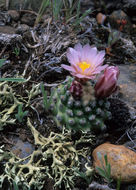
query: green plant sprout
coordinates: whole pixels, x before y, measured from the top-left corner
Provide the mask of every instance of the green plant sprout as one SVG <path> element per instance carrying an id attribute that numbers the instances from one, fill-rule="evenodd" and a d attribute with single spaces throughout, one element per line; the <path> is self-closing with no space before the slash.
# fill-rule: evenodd
<path id="1" fill-rule="evenodd" d="M 120 32 L 118 31 L 110 31 L 108 38 L 108 47 L 112 47 L 112 45 L 113 45 L 118 41 L 120 36 Z"/>
<path id="2" fill-rule="evenodd" d="M 120 190 L 121 184 L 121 176 L 117 181 L 117 190 Z"/>
<path id="3" fill-rule="evenodd" d="M 101 163 L 101 167 L 96 167 L 96 169 L 101 176 L 105 178 L 105 179 L 109 184 L 113 181 L 111 177 L 111 166 L 109 162 L 108 161 L 107 155 L 104 155 L 104 162 L 103 164 L 102 156 L 100 152 L 98 152 L 97 155 L 98 155 L 98 159 L 99 159 Z"/>
<path id="4" fill-rule="evenodd" d="M 19 104 L 21 105 L 18 105 L 18 112 L 15 116 L 17 120 L 21 123 L 22 122 L 24 117 L 27 116 L 28 112 L 29 111 L 24 111 L 23 113 L 23 109 L 21 108 L 23 108 L 23 104 Z"/>
<path id="5" fill-rule="evenodd" d="M 14 180 L 13 182 L 13 186 L 14 190 L 19 190 L 18 186 Z"/>
<path id="6" fill-rule="evenodd" d="M 106 27 L 102 25 L 102 26 L 108 30 L 109 32 L 108 40 L 107 45 L 107 46 L 106 50 L 107 54 L 112 55 L 110 52 L 112 47 L 119 39 L 121 35 L 121 31 L 122 31 L 124 27 L 127 22 L 127 21 L 123 19 L 123 20 L 120 21 L 119 19 L 120 23 L 120 25 L 119 30 L 113 30 L 110 25 L 109 23 L 108 26 L 109 27 Z"/>
<path id="7" fill-rule="evenodd" d="M 76 26 L 80 24 L 84 18 L 91 13 L 92 10 L 91 9 L 86 10 L 84 13 L 81 15 L 81 11 L 80 11 L 80 8 L 81 6 L 80 6 L 80 0 L 78 4 L 77 13 L 76 13 L 76 20 L 74 24 L 74 26 Z M 81 16 L 80 16 L 81 15 Z"/>
<path id="8" fill-rule="evenodd" d="M 2 67 L 6 60 L 7 59 L 0 59 L 0 69 Z"/>
<path id="9" fill-rule="evenodd" d="M 16 47 L 15 47 L 13 52 L 17 58 L 20 54 L 20 48 Z"/>
<path id="10" fill-rule="evenodd" d="M 85 180 L 88 185 L 91 183 L 92 179 L 93 172 L 94 170 L 93 169 L 88 167 L 86 163 L 85 165 L 86 169 L 86 172 L 82 172 L 78 170 L 75 170 L 75 175 L 80 177 Z"/>
<path id="11" fill-rule="evenodd" d="M 59 16 L 60 16 L 61 10 L 63 6 L 63 1 L 61 0 L 52 0 L 51 2 L 52 6 L 51 4 L 52 10 L 52 17 L 56 20 L 58 20 Z"/>
<path id="12" fill-rule="evenodd" d="M 42 82 L 40 86 L 43 97 L 43 102 L 46 113 L 48 111 L 52 100 L 53 94 L 53 90 L 50 97 L 48 101 L 47 92 L 48 91 L 45 91 L 43 83 Z"/>

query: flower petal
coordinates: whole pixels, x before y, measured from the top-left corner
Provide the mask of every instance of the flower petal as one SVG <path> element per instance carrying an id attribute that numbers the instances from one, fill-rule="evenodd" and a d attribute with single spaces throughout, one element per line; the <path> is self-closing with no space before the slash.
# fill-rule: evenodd
<path id="1" fill-rule="evenodd" d="M 72 74 L 78 78 L 83 78 L 90 79 L 94 79 L 95 78 L 92 74 L 91 76 L 85 75 L 74 73 Z"/>
<path id="2" fill-rule="evenodd" d="M 108 65 L 103 65 L 105 66 L 101 66 L 97 67 L 93 73 L 94 74 L 96 74 L 100 73 L 100 72 L 108 67 Z"/>
<path id="3" fill-rule="evenodd" d="M 100 51 L 98 52 L 96 47 L 93 47 L 88 44 L 87 44 L 82 47 L 82 46 L 79 42 L 78 44 L 73 47 L 75 48 L 69 48 L 67 52 L 67 56 L 68 60 L 71 65 L 71 67 L 66 65 L 62 65 L 63 68 L 73 73 L 71 74 L 77 77 L 82 78 L 94 79 L 97 74 L 98 74 L 108 66 L 106 65 L 102 66 L 104 59 L 105 51 Z M 86 63 L 87 67 L 86 69 L 85 65 Z M 90 63 L 90 67 L 89 65 Z M 112 78 L 114 78 L 113 76 Z"/>
<path id="4" fill-rule="evenodd" d="M 71 65 L 77 65 L 75 64 L 79 63 L 79 59 L 78 52 L 72 48 L 69 48 L 67 52 L 67 56 L 68 60 Z"/>
<path id="5" fill-rule="evenodd" d="M 75 50 L 81 52 L 82 50 L 82 45 L 79 43 L 75 45 L 74 48 Z"/>
<path id="6" fill-rule="evenodd" d="M 61 67 L 62 67 L 67 70 L 71 72 L 76 72 L 74 68 L 74 67 L 62 64 Z"/>

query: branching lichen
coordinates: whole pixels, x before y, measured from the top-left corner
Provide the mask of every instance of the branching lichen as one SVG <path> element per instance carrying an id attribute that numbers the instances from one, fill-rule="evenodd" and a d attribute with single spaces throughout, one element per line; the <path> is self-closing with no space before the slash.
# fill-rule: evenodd
<path id="1" fill-rule="evenodd" d="M 51 132 L 48 138 L 43 137 L 33 126 L 29 118 L 27 123 L 34 137 L 35 144 L 37 148 L 31 155 L 25 158 L 21 159 L 17 157 L 13 154 L 9 152 L 5 151 L 3 147 L 0 148 L 0 162 L 3 166 L 3 170 L 0 176 L 0 189 L 2 189 L 5 180 L 9 180 L 8 181 L 11 187 L 13 182 L 13 181 L 20 187 L 24 186 L 28 189 L 32 189 L 33 187 L 38 190 L 41 190 L 44 186 L 46 176 L 50 178 L 55 181 L 54 187 L 61 187 L 63 183 L 66 189 L 71 189 L 74 185 L 74 180 L 78 173 L 81 164 L 80 162 L 79 155 L 85 158 L 87 157 L 85 149 L 76 150 L 76 145 L 72 143 L 70 131 L 65 131 L 65 133 L 60 134 Z M 91 178 L 92 172 L 92 167 L 87 166 L 87 162 L 85 166 L 86 171 L 85 175 Z M 84 139 L 86 143 L 86 140 L 84 135 Z M 91 141 L 91 136 L 90 137 L 90 143 Z M 83 138 L 82 141 L 83 143 Z"/>
<path id="2" fill-rule="evenodd" d="M 0 108 L 1 106 L 0 111 L 0 131 L 4 129 L 2 128 L 8 124 L 14 124 L 16 119 L 12 117 L 12 115 L 14 111 L 21 102 L 17 99 L 14 92 L 13 91 L 12 87 L 9 86 L 6 82 L 2 82 L 1 84 L 0 82 Z"/>

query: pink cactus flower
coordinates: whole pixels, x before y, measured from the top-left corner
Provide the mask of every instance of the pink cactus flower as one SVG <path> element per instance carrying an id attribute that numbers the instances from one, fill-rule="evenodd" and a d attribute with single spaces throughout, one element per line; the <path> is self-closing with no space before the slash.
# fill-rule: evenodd
<path id="1" fill-rule="evenodd" d="M 117 87 L 117 82 L 119 75 L 119 71 L 118 67 L 110 66 L 106 68 L 104 72 L 100 77 L 97 82 L 95 86 L 95 96 L 99 98 L 102 98 L 110 96 L 112 93 L 116 91 Z"/>
<path id="2" fill-rule="evenodd" d="M 68 60 L 71 65 L 71 66 L 66 65 L 62 64 L 61 66 L 65 69 L 71 72 L 72 75 L 78 78 L 85 79 L 94 79 L 97 74 L 98 74 L 108 66 L 106 65 L 102 66 L 104 60 L 105 52 L 106 51 L 102 51 L 98 52 L 96 47 L 92 47 L 88 44 L 82 47 L 82 45 L 80 44 L 76 44 L 74 48 L 69 48 L 67 52 L 67 56 Z"/>

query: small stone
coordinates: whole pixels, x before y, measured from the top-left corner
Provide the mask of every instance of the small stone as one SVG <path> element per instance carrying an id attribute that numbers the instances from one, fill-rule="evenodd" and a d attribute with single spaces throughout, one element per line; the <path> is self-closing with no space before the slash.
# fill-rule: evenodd
<path id="1" fill-rule="evenodd" d="M 4 26 L 9 23 L 10 23 L 11 19 L 11 18 L 7 12 L 0 11 L 0 26 Z M 1 1 L 0 4 L 1 6 Z"/>
<path id="2" fill-rule="evenodd" d="M 16 33 L 19 34 L 25 34 L 23 33 L 29 31 L 30 27 L 28 25 L 24 24 L 20 24 L 16 29 Z"/>
<path id="3" fill-rule="evenodd" d="M 8 13 L 10 16 L 12 20 L 17 21 L 19 20 L 20 16 L 19 12 L 15 10 L 9 10 Z"/>
<path id="4" fill-rule="evenodd" d="M 103 163 L 105 166 L 104 155 L 107 155 L 108 160 L 108 164 L 109 162 L 111 166 L 111 177 L 116 180 L 118 180 L 121 176 L 121 182 L 130 183 L 135 182 L 136 180 L 136 153 L 122 145 L 115 145 L 108 143 L 104 143 L 96 148 L 93 152 L 92 154 L 94 161 L 94 163 L 93 163 L 96 170 L 96 167 L 102 167 L 101 164 L 101 162 L 98 157 L 99 153 L 101 154 Z M 97 169 L 96 172 L 98 172 Z"/>
<path id="5" fill-rule="evenodd" d="M 99 24 L 103 24 L 106 18 L 106 16 L 104 14 L 100 13 L 99 12 L 96 16 L 97 23 Z"/>

